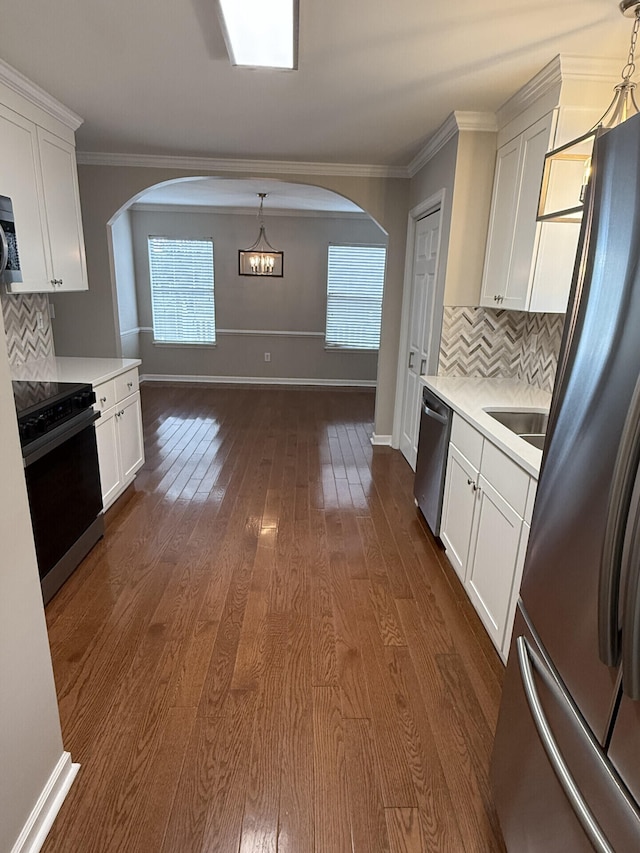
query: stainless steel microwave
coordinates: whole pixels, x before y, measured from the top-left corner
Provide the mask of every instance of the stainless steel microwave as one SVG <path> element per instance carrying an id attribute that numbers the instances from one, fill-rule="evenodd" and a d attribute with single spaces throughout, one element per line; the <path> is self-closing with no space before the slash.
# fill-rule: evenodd
<path id="1" fill-rule="evenodd" d="M 10 284 L 23 281 L 21 271 L 12 202 L 10 198 L 0 195 L 0 283 Z"/>

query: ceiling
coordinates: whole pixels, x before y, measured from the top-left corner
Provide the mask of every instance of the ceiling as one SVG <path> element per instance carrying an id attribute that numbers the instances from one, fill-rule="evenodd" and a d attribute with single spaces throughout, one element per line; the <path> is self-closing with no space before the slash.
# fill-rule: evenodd
<path id="1" fill-rule="evenodd" d="M 615 0 L 463 0 L 300 0 L 299 70 L 292 72 L 256 71 L 230 66 L 213 0 L 123 0 L 20 0 L 4 15 L 0 32 L 0 57 L 85 119 L 76 136 L 79 152 L 221 158 L 387 167 L 390 171 L 408 165 L 453 110 L 494 111 L 558 53 L 619 59 L 621 69 L 628 51 L 632 22 L 621 15 Z M 160 204 L 211 205 L 253 209 L 257 192 L 270 192 L 265 209 L 351 211 L 359 209 L 345 199 L 318 188 L 270 181 L 210 179 L 175 183 L 154 188 L 137 201 Z"/>
<path id="2" fill-rule="evenodd" d="M 306 212 L 362 214 L 362 209 L 349 200 L 331 191 L 318 187 L 268 179 L 199 178 L 195 177 L 154 186 L 142 194 L 134 201 L 138 204 L 197 206 L 223 208 L 233 208 L 243 212 L 252 212 L 258 214 L 259 202 L 258 193 L 268 193 L 264 205 L 265 216 L 275 213 L 295 212 L 299 216 Z"/>

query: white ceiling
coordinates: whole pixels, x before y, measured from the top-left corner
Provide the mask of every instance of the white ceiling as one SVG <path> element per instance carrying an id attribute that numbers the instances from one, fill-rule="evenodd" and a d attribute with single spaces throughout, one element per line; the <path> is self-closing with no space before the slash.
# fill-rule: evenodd
<path id="1" fill-rule="evenodd" d="M 264 205 L 265 217 L 274 212 L 294 211 L 299 212 L 362 213 L 362 209 L 349 200 L 328 190 L 307 185 L 267 179 L 189 178 L 153 187 L 136 199 L 136 204 L 207 206 L 242 209 L 258 214 L 259 202 L 258 193 L 268 193 Z"/>
<path id="2" fill-rule="evenodd" d="M 299 70 L 294 72 L 259 72 L 230 66 L 212 0 L 19 0 L 6 9 L 0 29 L 0 57 L 85 119 L 76 136 L 79 151 L 239 158 L 406 167 L 452 110 L 494 110 L 558 53 L 619 59 L 621 68 L 628 50 L 631 22 L 619 13 L 616 0 L 394 0 L 300 0 Z"/>

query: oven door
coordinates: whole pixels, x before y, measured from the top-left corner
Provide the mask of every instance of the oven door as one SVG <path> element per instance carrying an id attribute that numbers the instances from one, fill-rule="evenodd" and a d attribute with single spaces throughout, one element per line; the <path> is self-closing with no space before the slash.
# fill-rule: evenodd
<path id="1" fill-rule="evenodd" d="M 88 411 L 33 443 L 31 452 L 28 448 L 24 458 L 26 480 L 37 558 L 45 602 L 49 600 L 103 533 L 101 489 L 94 422 L 99 413 Z"/>

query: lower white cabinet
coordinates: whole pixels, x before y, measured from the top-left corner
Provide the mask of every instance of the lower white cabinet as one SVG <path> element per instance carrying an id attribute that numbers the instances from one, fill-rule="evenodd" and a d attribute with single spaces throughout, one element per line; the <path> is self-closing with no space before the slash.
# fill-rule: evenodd
<path id="1" fill-rule="evenodd" d="M 96 433 L 102 490 L 103 505 L 106 510 L 129 485 L 144 462 L 144 454 L 141 409 L 137 370 L 132 370 L 107 382 L 95 386 L 96 406 L 101 412 L 101 417 L 96 423 Z"/>
<path id="2" fill-rule="evenodd" d="M 526 519 L 530 519 L 536 483 L 526 472 L 459 416 L 454 414 L 445 485 L 441 534 L 447 555 L 495 646 L 505 662 L 508 654 L 529 529 Z"/>

